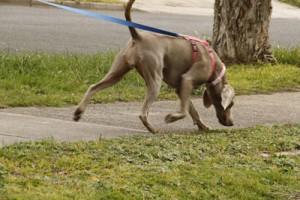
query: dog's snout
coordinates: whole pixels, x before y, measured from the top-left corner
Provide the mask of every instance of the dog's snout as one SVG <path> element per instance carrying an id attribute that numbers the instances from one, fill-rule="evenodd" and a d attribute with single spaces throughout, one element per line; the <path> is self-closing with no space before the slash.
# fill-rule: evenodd
<path id="1" fill-rule="evenodd" d="M 231 114 L 229 113 L 223 113 L 222 115 L 218 116 L 219 122 L 221 124 L 225 126 L 233 126 L 234 124 L 233 125 L 233 120 Z"/>
<path id="2" fill-rule="evenodd" d="M 224 126 L 229 126 L 226 120 L 219 119 L 219 123 L 223 125 Z"/>
<path id="3" fill-rule="evenodd" d="M 233 120 L 231 119 L 229 120 L 227 120 L 226 125 L 227 126 L 233 126 L 234 124 L 233 125 Z"/>
<path id="4" fill-rule="evenodd" d="M 232 120 L 231 119 L 229 120 L 219 120 L 220 124 L 224 125 L 225 126 L 233 126 L 234 125 Z"/>

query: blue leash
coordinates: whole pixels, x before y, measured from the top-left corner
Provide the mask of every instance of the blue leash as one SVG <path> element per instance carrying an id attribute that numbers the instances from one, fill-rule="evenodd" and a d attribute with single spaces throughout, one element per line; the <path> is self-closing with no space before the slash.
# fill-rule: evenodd
<path id="1" fill-rule="evenodd" d="M 66 10 L 84 15 L 111 22 L 116 23 L 122 25 L 131 27 L 148 31 L 162 34 L 174 37 L 179 37 L 180 35 L 181 34 L 174 33 L 167 31 L 159 29 L 153 27 L 147 26 L 141 24 L 135 23 L 117 18 L 97 13 L 87 11 L 70 7 L 52 3 L 41 0 L 37 0 L 40 2 L 56 7 L 61 8 Z"/>

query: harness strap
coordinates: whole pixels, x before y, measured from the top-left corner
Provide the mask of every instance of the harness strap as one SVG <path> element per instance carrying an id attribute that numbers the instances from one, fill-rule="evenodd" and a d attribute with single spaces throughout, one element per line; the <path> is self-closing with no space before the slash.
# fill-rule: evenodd
<path id="1" fill-rule="evenodd" d="M 226 68 L 224 64 L 223 63 L 222 70 L 218 76 L 215 80 L 207 83 L 207 84 L 212 85 L 217 85 L 220 81 L 221 83 L 222 79 L 226 72 Z"/>
<path id="2" fill-rule="evenodd" d="M 188 40 L 191 42 L 193 53 L 192 52 L 193 58 L 193 63 L 195 63 L 196 62 L 199 50 L 197 46 L 195 41 L 193 40 Z"/>
<path id="3" fill-rule="evenodd" d="M 193 37 L 189 36 L 182 36 L 187 40 L 189 40 L 192 46 L 193 54 L 193 63 L 195 63 L 196 62 L 199 51 L 199 50 L 196 43 L 198 42 L 199 43 L 203 45 L 207 51 L 210 57 L 211 62 L 212 66 L 212 73 L 208 82 L 208 83 L 212 83 L 214 82 L 213 77 L 213 75 L 215 71 L 215 62 L 212 49 L 207 41 L 198 39 L 198 38 Z"/>

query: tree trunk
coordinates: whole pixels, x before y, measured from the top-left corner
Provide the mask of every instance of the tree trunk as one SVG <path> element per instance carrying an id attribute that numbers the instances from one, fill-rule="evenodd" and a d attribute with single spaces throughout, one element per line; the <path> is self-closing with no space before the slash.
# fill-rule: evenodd
<path id="1" fill-rule="evenodd" d="M 272 56 L 269 43 L 269 26 L 271 17 L 272 7 L 271 0 L 215 0 L 214 28 L 213 29 L 213 47 L 220 57 L 225 63 L 249 63 L 256 62 L 260 60 L 266 60 L 269 62 L 275 62 L 275 58 Z"/>

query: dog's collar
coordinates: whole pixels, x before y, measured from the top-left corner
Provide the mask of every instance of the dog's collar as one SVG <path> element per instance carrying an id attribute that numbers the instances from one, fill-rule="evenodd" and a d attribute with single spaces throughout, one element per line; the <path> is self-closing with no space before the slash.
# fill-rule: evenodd
<path id="1" fill-rule="evenodd" d="M 220 73 L 216 79 L 210 82 L 210 81 L 206 83 L 209 85 L 215 86 L 216 85 L 222 81 L 222 79 L 226 72 L 226 68 L 224 64 L 223 63 L 222 69 Z"/>

